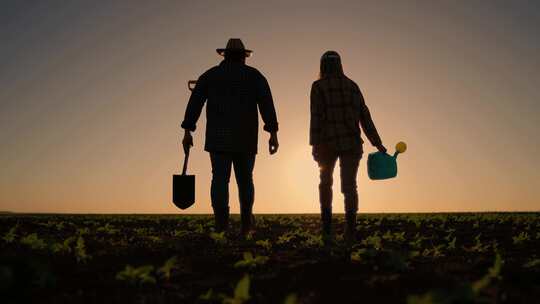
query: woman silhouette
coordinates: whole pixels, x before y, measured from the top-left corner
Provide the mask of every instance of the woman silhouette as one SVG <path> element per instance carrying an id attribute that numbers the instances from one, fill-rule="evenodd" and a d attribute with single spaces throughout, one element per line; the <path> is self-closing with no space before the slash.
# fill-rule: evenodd
<path id="1" fill-rule="evenodd" d="M 324 237 L 328 239 L 332 234 L 332 195 L 333 171 L 338 158 L 340 162 L 341 190 L 345 199 L 345 213 L 346 223 L 344 236 L 349 243 L 355 239 L 356 214 L 358 209 L 358 199 L 356 179 L 359 163 L 363 153 L 360 124 L 372 145 L 382 152 L 386 152 L 373 122 L 358 85 L 344 74 L 339 54 L 334 51 L 328 51 L 323 54 L 320 63 L 320 77 L 312 84 L 310 100 L 311 113 L 310 124 L 310 144 L 313 148 L 313 156 L 320 169 L 320 175 L 319 194 L 321 210 L 322 232 Z"/>

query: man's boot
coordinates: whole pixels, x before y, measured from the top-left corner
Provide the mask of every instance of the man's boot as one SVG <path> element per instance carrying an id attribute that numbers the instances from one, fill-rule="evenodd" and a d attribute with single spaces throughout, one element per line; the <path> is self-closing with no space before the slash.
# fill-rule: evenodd
<path id="1" fill-rule="evenodd" d="M 345 221 L 346 221 L 345 225 L 345 229 L 344 238 L 347 244 L 352 245 L 354 242 L 356 238 L 356 212 L 347 212 L 345 216 Z"/>
<path id="2" fill-rule="evenodd" d="M 327 208 L 323 209 L 321 209 L 321 217 L 322 233 L 323 241 L 331 241 L 332 237 L 332 210 Z"/>

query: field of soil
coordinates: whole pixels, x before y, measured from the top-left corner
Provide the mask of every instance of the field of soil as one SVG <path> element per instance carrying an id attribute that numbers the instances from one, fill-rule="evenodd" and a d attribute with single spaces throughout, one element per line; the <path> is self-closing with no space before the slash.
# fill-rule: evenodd
<path id="1" fill-rule="evenodd" d="M 239 237 L 239 216 L 233 216 L 230 230 L 226 233 L 214 233 L 212 216 L 200 215 L 36 215 L 0 214 L 0 303 L 331 303 L 540 303 L 540 213 L 453 213 L 449 214 L 362 214 L 358 215 L 356 243 L 348 247 L 343 240 L 343 215 L 334 215 L 335 242 L 322 242 L 318 215 L 256 215 L 256 232 L 246 239 Z"/>

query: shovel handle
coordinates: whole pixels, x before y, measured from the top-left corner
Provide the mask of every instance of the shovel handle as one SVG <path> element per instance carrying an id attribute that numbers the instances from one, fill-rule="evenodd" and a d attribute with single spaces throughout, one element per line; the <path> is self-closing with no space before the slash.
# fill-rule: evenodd
<path id="1" fill-rule="evenodd" d="M 184 148 L 185 154 L 185 156 L 183 166 L 182 175 L 186 175 L 188 159 L 189 159 L 189 147 L 186 151 Z M 192 92 L 197 82 L 197 80 L 189 80 L 188 83 L 188 89 Z"/>
<path id="2" fill-rule="evenodd" d="M 183 165 L 182 175 L 186 175 L 187 167 L 189 156 L 189 149 L 188 149 L 186 150 L 185 151 L 185 155 Z"/>
<path id="3" fill-rule="evenodd" d="M 195 87 L 197 80 L 189 80 L 188 83 L 188 88 L 190 91 L 194 91 L 193 90 Z"/>

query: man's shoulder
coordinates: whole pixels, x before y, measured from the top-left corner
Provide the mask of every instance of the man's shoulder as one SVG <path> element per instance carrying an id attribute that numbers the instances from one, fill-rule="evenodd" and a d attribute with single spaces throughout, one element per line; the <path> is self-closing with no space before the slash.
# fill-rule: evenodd
<path id="1" fill-rule="evenodd" d="M 218 73 L 219 67 L 217 64 L 216 66 L 214 66 L 205 71 L 200 77 L 206 77 L 216 73 L 217 71 Z"/>
<path id="2" fill-rule="evenodd" d="M 317 80 L 313 81 L 312 86 L 318 86 L 325 82 L 325 79 L 323 78 L 318 78 L 320 79 L 315 79 Z"/>
<path id="3" fill-rule="evenodd" d="M 246 65 L 244 65 L 245 69 L 250 73 L 256 77 L 261 77 L 259 78 L 265 79 L 265 76 L 256 68 L 252 66 Z"/>

